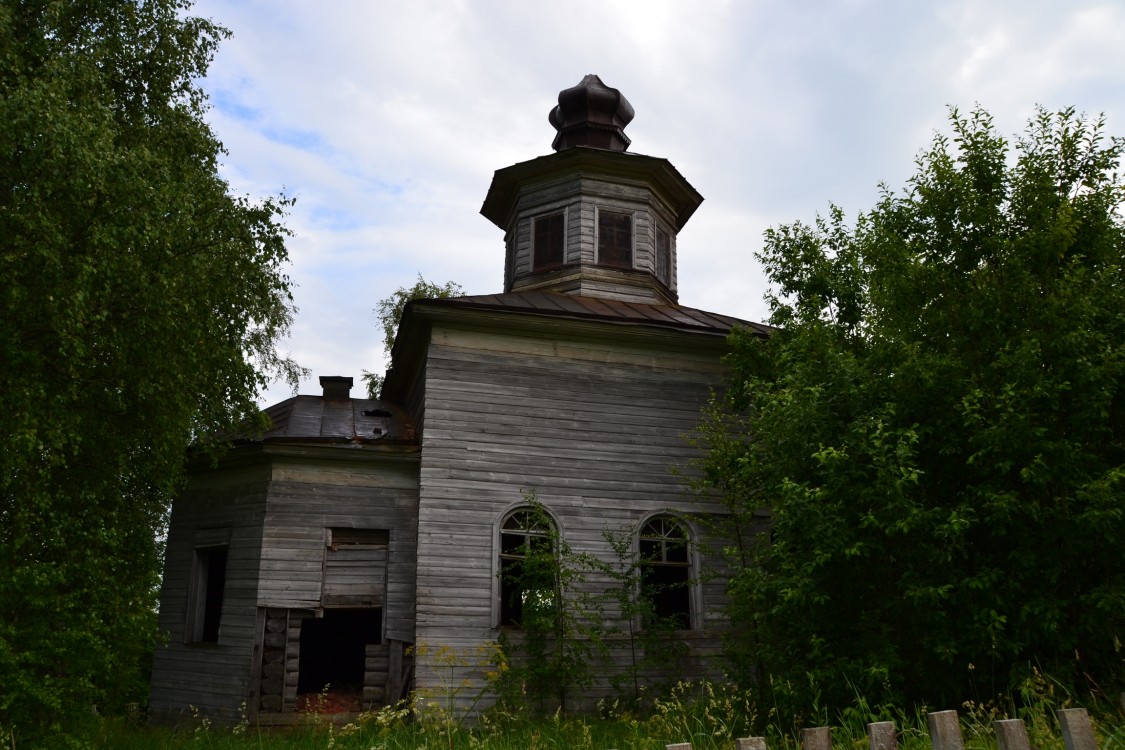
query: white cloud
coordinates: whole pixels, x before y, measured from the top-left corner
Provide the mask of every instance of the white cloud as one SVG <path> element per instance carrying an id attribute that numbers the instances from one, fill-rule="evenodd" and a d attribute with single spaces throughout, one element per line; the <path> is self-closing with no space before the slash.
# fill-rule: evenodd
<path id="1" fill-rule="evenodd" d="M 229 151 L 222 170 L 236 192 L 264 196 L 285 190 L 299 199 L 287 223 L 297 233 L 290 246 L 299 315 L 289 346 L 300 362 L 314 371 L 302 390 L 316 393 L 319 374 L 353 375 L 382 367 L 374 304 L 421 273 L 432 281 L 458 280 L 470 294 L 502 290 L 503 233 L 477 214 L 495 169 L 548 153 L 553 134 L 546 117 L 559 92 L 593 72 L 628 96 L 638 114 L 628 130 L 634 151 L 669 158 L 706 199 L 679 239 L 681 302 L 751 319 L 765 316 L 764 279 L 753 257 L 766 226 L 810 219 L 834 201 L 853 214 L 874 204 L 880 180 L 899 188 L 913 171 L 913 158 L 945 125 L 948 105 L 986 107 L 1003 133 L 1019 132 L 1037 104 L 1107 113 L 1112 132 L 1125 132 L 1125 10 L 1117 4 L 1080 0 L 961 0 L 909 3 L 856 0 L 845 2 L 575 0 L 564 5 L 520 0 L 372 2 L 342 0 L 326 3 L 204 0 L 193 10 L 230 28 L 235 36 L 222 45 L 205 86 L 213 95 L 212 124 Z M 263 401 L 286 397 L 284 388 L 272 388 Z"/>

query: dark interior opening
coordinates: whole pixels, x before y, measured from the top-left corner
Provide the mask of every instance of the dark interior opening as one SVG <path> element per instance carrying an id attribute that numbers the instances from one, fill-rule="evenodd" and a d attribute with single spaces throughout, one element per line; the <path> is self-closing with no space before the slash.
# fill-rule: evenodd
<path id="1" fill-rule="evenodd" d="M 660 624 L 679 629 L 690 628 L 690 593 L 687 566 L 674 566 L 644 565 L 641 571 L 641 582 L 642 590 L 649 599 L 652 609 L 651 615 Z"/>
<path id="2" fill-rule="evenodd" d="M 323 617 L 306 619 L 301 624 L 298 693 L 318 693 L 330 684 L 332 691 L 347 690 L 362 690 L 365 667 L 365 645 L 380 644 L 382 608 L 362 609 L 326 609 Z"/>
<path id="3" fill-rule="evenodd" d="M 218 639 L 225 584 L 228 548 L 223 546 L 197 550 L 204 580 L 202 625 L 196 640 L 207 643 L 217 643 Z"/>

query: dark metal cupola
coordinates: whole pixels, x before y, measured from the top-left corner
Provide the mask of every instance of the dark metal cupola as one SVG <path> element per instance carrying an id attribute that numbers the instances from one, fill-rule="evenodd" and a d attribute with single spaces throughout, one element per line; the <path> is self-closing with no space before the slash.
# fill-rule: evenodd
<path id="1" fill-rule="evenodd" d="M 577 86 L 562 91 L 548 118 L 557 132 L 552 145 L 557 153 L 497 170 L 480 213 L 506 232 L 505 292 L 539 290 L 654 304 L 677 304 L 676 237 L 703 199 L 667 159 L 625 153 L 631 142 L 623 130 L 635 116 L 632 106 L 618 90 L 608 87 L 595 75 L 586 75 Z"/>
<path id="2" fill-rule="evenodd" d="M 622 132 L 635 116 L 635 112 L 628 100 L 616 89 L 605 86 L 598 76 L 591 74 L 584 77 L 577 86 L 561 91 L 558 97 L 558 105 L 551 110 L 548 119 L 558 132 L 552 144 L 553 150 L 558 151 L 577 146 L 586 146 L 625 152 L 632 141 Z"/>

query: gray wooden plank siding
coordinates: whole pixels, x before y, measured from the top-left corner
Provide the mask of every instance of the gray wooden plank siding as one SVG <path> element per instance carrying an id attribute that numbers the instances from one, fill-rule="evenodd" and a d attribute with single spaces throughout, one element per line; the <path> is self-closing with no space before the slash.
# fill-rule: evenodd
<path id="1" fill-rule="evenodd" d="M 271 483 L 269 508 L 265 515 L 261 565 L 271 573 L 260 578 L 258 593 L 258 606 L 307 609 L 347 602 L 331 600 L 331 593 L 347 596 L 346 592 L 329 590 L 330 601 L 324 602 L 326 529 L 336 527 L 390 530 L 390 540 L 385 555 L 385 581 L 380 581 L 380 596 L 385 599 L 385 637 L 410 642 L 414 641 L 414 562 L 416 547 L 417 467 L 411 462 L 393 463 L 370 460 L 346 470 L 328 471 L 314 465 L 288 464 L 283 473 L 287 480 Z"/>
<path id="2" fill-rule="evenodd" d="M 577 181 L 569 177 L 535 186 L 522 196 L 516 210 L 525 217 L 518 221 L 510 243 L 506 267 L 506 279 L 525 276 L 531 272 L 533 252 L 532 225 L 535 217 L 559 211 L 566 211 L 565 263 L 596 264 L 597 210 L 619 211 L 633 215 L 634 258 L 633 268 L 655 274 L 655 225 L 661 222 L 672 237 L 672 257 L 674 265 L 676 252 L 674 212 L 644 183 L 629 184 L 611 183 L 593 177 Z M 651 294 L 612 283 L 607 283 L 597 291 L 600 296 L 627 301 L 652 302 Z M 669 276 L 674 291 L 676 277 L 674 273 Z"/>
<path id="3" fill-rule="evenodd" d="M 720 379 L 718 359 L 713 351 L 680 357 L 637 345 L 565 342 L 435 328 L 428 356 L 425 386 L 427 419 L 420 476 L 417 605 L 417 641 L 469 651 L 496 637 L 494 528 L 505 511 L 524 502 L 521 490 L 531 491 L 557 518 L 562 535 L 576 552 L 593 554 L 608 562 L 614 557 L 602 534 L 605 529 L 632 534 L 645 516 L 666 510 L 720 513 L 722 508 L 697 505 L 672 465 L 683 467 L 694 452 L 682 437 L 696 428 L 701 408 Z M 721 584 L 706 581 L 699 587 L 703 607 L 698 619 L 708 628 L 721 627 L 725 593 Z M 692 632 L 693 651 L 705 655 L 719 649 L 718 633 Z M 418 688 L 431 690 L 427 669 L 421 663 L 417 672 Z M 718 563 L 703 556 L 704 567 L 716 568 Z"/>
<path id="4" fill-rule="evenodd" d="M 214 478 L 191 485 L 173 504 L 158 622 L 168 641 L 156 649 L 149 703 L 150 715 L 159 721 L 172 722 L 190 718 L 188 706 L 194 706 L 206 714 L 233 721 L 239 718 L 240 705 L 249 693 L 257 619 L 255 598 L 261 537 L 261 521 L 264 514 L 268 483 L 264 466 L 256 472 L 244 473 L 243 482 L 230 473 L 219 472 L 231 485 L 220 488 Z M 215 530 L 229 530 L 229 542 L 223 602 L 216 643 L 184 644 L 189 584 L 197 540 L 215 540 Z"/>
<path id="5" fill-rule="evenodd" d="M 285 455 L 261 455 L 257 469 L 241 474 L 222 470 L 202 475 L 173 505 L 159 618 L 160 627 L 169 634 L 168 644 L 158 649 L 155 659 L 149 710 L 155 721 L 174 722 L 189 717 L 189 705 L 216 719 L 238 720 L 241 706 L 256 686 L 249 684 L 262 655 L 255 650 L 260 634 L 259 607 L 312 610 L 322 606 L 383 606 L 386 637 L 409 642 L 414 640 L 414 573 L 417 526 L 417 460 L 340 446 L 310 448 L 313 455 Z M 224 599 L 217 643 L 184 644 L 189 584 L 195 551 L 201 539 L 208 543 L 229 539 Z M 362 552 L 359 568 L 346 568 L 354 550 L 340 555 L 341 570 L 328 572 L 328 592 L 324 591 L 327 528 L 386 529 L 389 533 L 386 547 Z"/>

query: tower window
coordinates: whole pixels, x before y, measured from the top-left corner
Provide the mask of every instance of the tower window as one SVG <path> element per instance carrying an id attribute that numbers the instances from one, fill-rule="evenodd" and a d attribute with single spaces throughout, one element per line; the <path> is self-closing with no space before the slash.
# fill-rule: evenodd
<path id="1" fill-rule="evenodd" d="M 500 530 L 499 572 L 500 584 L 500 625 L 520 625 L 532 611 L 545 611 L 553 607 L 555 602 L 554 557 L 554 527 L 546 513 L 538 507 L 523 507 L 513 511 L 505 518 Z"/>
<path id="2" fill-rule="evenodd" d="M 622 268 L 633 268 L 633 243 L 632 214 L 607 211 L 598 211 L 598 261 L 600 265 Z"/>
<path id="3" fill-rule="evenodd" d="M 658 226 L 656 230 L 656 275 L 659 280 L 667 286 L 671 286 L 670 282 L 671 278 L 671 242 L 670 235 L 660 227 Z"/>
<path id="4" fill-rule="evenodd" d="M 659 516 L 644 524 L 638 536 L 641 572 L 641 594 L 650 607 L 649 615 L 652 621 L 678 628 L 689 628 L 691 621 L 691 575 L 688 536 L 682 525 L 675 519 L 668 516 Z"/>
<path id="5" fill-rule="evenodd" d="M 565 240 L 564 213 L 560 212 L 538 217 L 533 220 L 534 229 L 533 242 L 533 271 L 560 265 L 564 262 L 564 244 Z"/>

